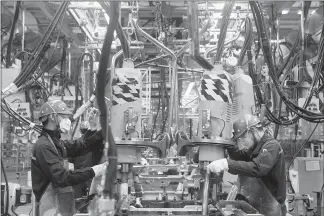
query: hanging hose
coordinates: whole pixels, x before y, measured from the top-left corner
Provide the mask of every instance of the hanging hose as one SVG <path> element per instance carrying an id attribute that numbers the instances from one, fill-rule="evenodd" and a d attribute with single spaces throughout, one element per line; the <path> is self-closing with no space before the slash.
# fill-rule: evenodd
<path id="1" fill-rule="evenodd" d="M 119 18 L 119 12 L 120 2 L 111 2 L 110 10 L 108 14 L 110 18 L 110 21 L 107 27 L 107 31 L 101 51 L 102 53 L 100 57 L 99 67 L 97 79 L 97 87 L 96 89 L 97 101 L 100 112 L 100 121 L 102 128 L 102 132 L 107 146 L 109 142 L 107 155 L 109 164 L 106 171 L 104 187 L 103 192 L 104 197 L 108 196 L 111 200 L 113 198 L 114 184 L 116 178 L 117 164 L 117 151 L 115 142 L 109 125 L 107 122 L 108 116 L 107 109 L 105 101 L 105 91 L 102 91 L 106 85 L 106 72 L 108 67 L 111 63 L 110 58 L 111 46 L 114 36 L 114 32 L 117 26 Z"/>
<path id="2" fill-rule="evenodd" d="M 2 216 L 10 216 L 9 212 L 8 214 L 9 208 L 9 186 L 7 177 L 4 167 L 3 160 L 1 157 L 1 167 L 4 177 L 6 188 L 6 202 L 4 215 L 3 213 Z"/>
<path id="3" fill-rule="evenodd" d="M 6 61 L 6 68 L 8 68 L 10 67 L 12 62 L 11 57 L 11 48 L 13 40 L 16 27 L 17 22 L 19 18 L 19 14 L 20 10 L 21 1 L 17 1 L 16 4 L 15 8 L 15 12 L 12 25 L 11 27 L 9 39 L 7 46 Z M 23 30 L 24 32 L 24 29 Z"/>
<path id="4" fill-rule="evenodd" d="M 79 91 L 79 78 L 81 74 L 81 70 L 83 61 L 85 56 L 87 56 L 89 57 L 90 65 L 90 74 L 93 74 L 93 56 L 89 53 L 83 53 L 79 59 L 78 61 L 77 68 L 77 72 L 75 76 L 75 85 L 76 83 L 75 92 L 75 104 L 74 113 L 76 112 L 79 106 L 79 99 L 78 101 Z M 90 86 L 92 86 L 92 79 L 90 79 L 89 82 L 90 82 Z M 81 97 L 81 102 L 80 104 L 82 104 L 83 99 Z M 94 89 L 90 89 L 91 94 L 93 90 Z"/>
<path id="5" fill-rule="evenodd" d="M 251 19 L 248 17 L 247 16 L 245 23 L 245 35 L 246 35 L 242 49 L 238 60 L 238 66 L 242 66 L 242 63 L 247 49 L 249 44 L 252 39 L 252 34 L 253 28 Z"/>
<path id="6" fill-rule="evenodd" d="M 221 61 L 221 56 L 223 52 L 224 48 L 224 44 L 227 32 L 229 21 L 234 4 L 234 1 L 228 1 L 230 2 L 226 2 L 223 12 L 223 17 L 221 22 L 221 26 L 219 39 L 217 45 L 217 49 L 215 59 L 216 63 L 217 62 Z"/>
<path id="7" fill-rule="evenodd" d="M 324 122 L 324 116 L 320 114 L 309 111 L 305 109 L 308 105 L 311 99 L 314 92 L 314 87 L 320 74 L 320 71 L 324 63 L 323 57 L 322 57 L 324 50 L 324 37 L 323 39 L 324 32 L 324 28 L 322 31 L 321 41 L 320 44 L 321 44 L 318 55 L 319 63 L 317 66 L 313 81 L 306 100 L 304 106 L 300 107 L 292 103 L 282 91 L 278 80 L 276 76 L 276 73 L 270 53 L 270 45 L 268 37 L 266 32 L 264 21 L 262 15 L 260 3 L 252 1 L 250 3 L 253 14 L 256 19 L 258 23 L 258 32 L 261 36 L 262 41 L 262 48 L 264 56 L 269 68 L 270 76 L 272 79 L 279 95 L 288 108 L 296 114 L 296 117 L 294 117 L 294 122 L 299 117 L 303 118 L 311 122 L 320 123 Z M 292 119 L 288 121 L 293 122 Z"/>
<path id="8" fill-rule="evenodd" d="M 118 20 L 116 31 L 118 37 L 121 43 L 122 48 L 123 52 L 124 58 L 130 58 L 130 47 L 125 34 L 119 21 Z M 107 14 L 109 14 L 110 8 L 109 2 L 102 1 L 98 1 L 99 5 L 100 4 Z"/>
<path id="9" fill-rule="evenodd" d="M 56 27 L 63 14 L 64 14 L 69 3 L 68 1 L 62 3 L 60 7 L 57 11 L 54 17 L 46 31 L 40 42 L 34 50 L 30 57 L 24 65 L 22 69 L 21 68 L 21 72 L 9 86 L 2 90 L 2 94 L 6 96 L 14 93 L 22 89 L 23 89 L 32 83 L 40 77 L 44 71 L 42 73 L 36 74 L 36 75 L 31 82 L 29 79 L 35 72 L 39 64 L 48 48 L 50 47 L 48 41 L 51 35 L 51 34 Z"/>

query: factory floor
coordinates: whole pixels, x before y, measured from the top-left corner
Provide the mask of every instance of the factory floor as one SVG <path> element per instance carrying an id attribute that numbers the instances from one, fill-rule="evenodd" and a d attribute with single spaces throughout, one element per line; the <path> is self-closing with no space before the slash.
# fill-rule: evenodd
<path id="1" fill-rule="evenodd" d="M 19 186 L 27 186 L 27 172 L 25 172 L 21 173 L 18 179 L 17 178 L 16 172 L 12 171 L 7 171 L 6 174 L 7 174 L 8 182 L 19 184 L 21 185 Z M 229 181 L 232 182 L 235 182 L 237 178 L 237 176 L 232 175 L 226 172 L 224 174 L 223 183 L 223 190 L 228 192 L 231 187 L 231 184 L 227 182 Z M 17 214 L 22 216 L 29 215 L 31 211 L 32 207 L 31 204 L 26 204 L 28 205 L 20 206 L 15 210 Z M 3 183 L 4 179 L 3 175 L 2 174 L 1 179 Z"/>

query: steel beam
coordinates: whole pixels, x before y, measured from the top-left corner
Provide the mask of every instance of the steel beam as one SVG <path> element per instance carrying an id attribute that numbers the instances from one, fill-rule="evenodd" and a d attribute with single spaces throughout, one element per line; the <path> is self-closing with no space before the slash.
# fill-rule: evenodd
<path id="1" fill-rule="evenodd" d="M 68 17 L 64 15 L 63 20 L 58 23 L 62 23 L 61 28 L 62 33 L 68 37 L 72 39 L 72 44 L 73 48 L 78 48 L 78 45 L 82 43 L 74 34 L 71 29 L 68 25 L 69 21 L 68 22 Z M 48 18 L 53 19 L 54 17 L 54 16 L 50 11 L 50 10 L 45 2 L 37 2 L 37 5 L 34 6 L 37 6 Z M 79 54 L 80 52 L 80 50 L 78 49 Z"/>
<path id="2" fill-rule="evenodd" d="M 94 41 L 93 37 L 92 36 L 91 32 L 95 31 L 94 30 L 93 26 L 89 23 L 85 24 L 87 25 L 82 25 L 82 21 L 81 18 L 85 18 L 87 17 L 84 11 L 83 10 L 73 9 L 68 9 L 68 10 L 73 17 L 79 25 L 82 30 L 86 35 L 89 39 L 90 41 Z M 101 49 L 97 49 L 97 50 L 101 55 Z M 88 19 L 87 21 L 89 21 Z"/>

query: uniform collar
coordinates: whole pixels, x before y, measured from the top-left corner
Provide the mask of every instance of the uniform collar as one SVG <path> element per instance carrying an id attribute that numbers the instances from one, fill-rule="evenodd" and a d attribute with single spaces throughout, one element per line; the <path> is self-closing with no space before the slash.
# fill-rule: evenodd
<path id="1" fill-rule="evenodd" d="M 43 133 L 44 131 L 46 135 L 47 134 L 52 138 L 54 142 L 58 140 L 60 140 L 61 136 L 61 134 L 59 130 L 54 130 L 54 131 L 43 128 Z"/>
<path id="2" fill-rule="evenodd" d="M 255 153 L 259 152 L 263 145 L 270 140 L 274 139 L 274 138 L 266 133 L 264 133 L 264 134 L 260 140 L 255 146 L 254 151 L 253 149 L 253 153 Z"/>

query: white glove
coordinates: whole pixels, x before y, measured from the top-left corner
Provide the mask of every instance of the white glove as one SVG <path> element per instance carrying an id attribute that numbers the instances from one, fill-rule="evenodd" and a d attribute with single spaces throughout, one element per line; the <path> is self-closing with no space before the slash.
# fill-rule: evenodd
<path id="1" fill-rule="evenodd" d="M 226 158 L 223 159 L 217 160 L 216 160 L 211 163 L 208 165 L 207 166 L 207 171 L 213 172 L 214 173 L 219 174 L 224 171 L 228 171 L 228 163 Z"/>
<path id="2" fill-rule="evenodd" d="M 107 168 L 108 162 L 107 162 L 91 167 L 95 173 L 95 177 L 101 176 L 106 168 Z"/>
<path id="3" fill-rule="evenodd" d="M 149 165 L 148 161 L 144 158 L 141 158 L 141 165 Z"/>

